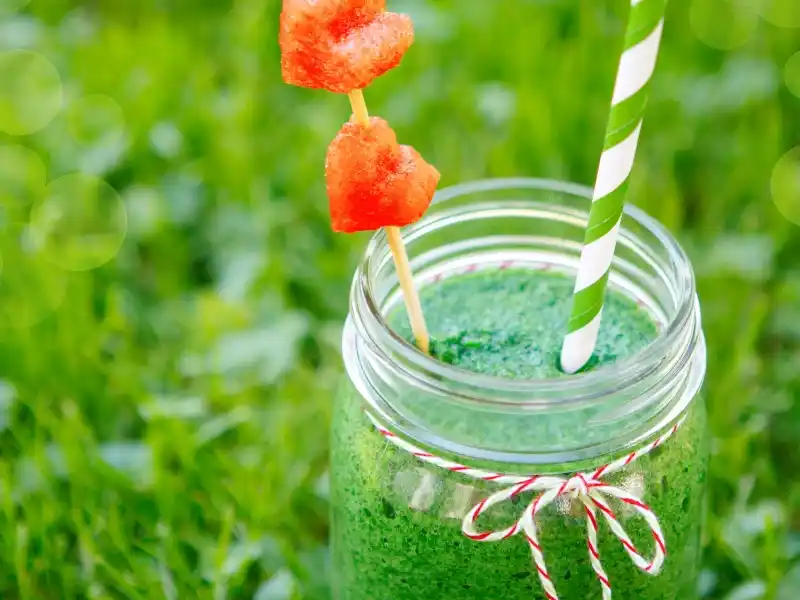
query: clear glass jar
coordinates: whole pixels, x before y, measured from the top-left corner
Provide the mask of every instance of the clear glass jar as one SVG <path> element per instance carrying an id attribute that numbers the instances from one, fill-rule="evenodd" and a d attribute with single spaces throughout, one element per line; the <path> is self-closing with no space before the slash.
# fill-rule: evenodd
<path id="1" fill-rule="evenodd" d="M 660 327 L 657 339 L 643 350 L 611 366 L 573 376 L 538 380 L 513 380 L 467 372 L 423 355 L 388 326 L 385 318 L 401 301 L 393 264 L 382 232 L 373 237 L 355 276 L 343 342 L 346 377 L 336 401 L 332 445 L 332 541 L 336 600 L 545 599 L 529 548 L 520 535 L 495 543 L 478 543 L 462 534 L 462 519 L 475 504 L 498 490 L 498 486 L 427 464 L 386 440 L 376 429 L 373 420 L 399 438 L 436 455 L 472 467 L 514 474 L 572 474 L 589 471 L 651 443 L 678 422 L 683 424 L 671 439 L 607 479 L 645 501 L 659 518 L 669 552 L 660 575 L 651 576 L 637 569 L 605 523 L 599 527 L 599 553 L 617 598 L 644 600 L 695 598 L 707 456 L 706 413 L 698 394 L 705 374 L 706 354 L 691 265 L 675 240 L 662 226 L 636 208 L 627 207 L 609 285 L 642 305 Z M 442 190 L 424 219 L 404 232 L 418 285 L 434 285 L 443 275 L 466 264 L 499 269 L 510 260 L 533 270 L 544 264 L 575 276 L 591 192 L 582 186 L 540 180 L 518 179 L 476 182 Z M 587 552 L 587 523 L 579 502 L 564 495 L 537 515 L 536 523 L 549 574 L 562 600 L 595 599 L 602 595 Z M 517 521 L 534 496 L 529 492 L 497 505 L 480 520 L 480 529 L 501 529 Z M 650 529 L 635 511 L 612 499 L 615 512 L 637 548 L 648 556 L 654 543 Z"/>

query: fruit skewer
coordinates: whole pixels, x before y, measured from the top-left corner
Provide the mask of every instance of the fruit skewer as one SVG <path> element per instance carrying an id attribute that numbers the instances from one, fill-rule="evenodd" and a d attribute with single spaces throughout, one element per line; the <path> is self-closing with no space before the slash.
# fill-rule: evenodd
<path id="1" fill-rule="evenodd" d="M 334 231 L 350 233 L 384 228 L 396 269 L 416 344 L 426 354 L 430 348 L 430 339 L 404 242 L 399 228 L 418 221 L 430 204 L 440 177 L 439 173 L 412 148 L 398 144 L 394 133 L 385 121 L 369 116 L 362 90 L 376 78 L 398 65 L 413 41 L 413 27 L 409 17 L 385 11 L 385 0 L 284 0 L 281 21 L 280 39 L 283 77 L 287 83 L 309 88 L 349 94 L 354 119 L 344 125 L 329 148 L 326 160 L 326 180 L 332 224 Z"/>

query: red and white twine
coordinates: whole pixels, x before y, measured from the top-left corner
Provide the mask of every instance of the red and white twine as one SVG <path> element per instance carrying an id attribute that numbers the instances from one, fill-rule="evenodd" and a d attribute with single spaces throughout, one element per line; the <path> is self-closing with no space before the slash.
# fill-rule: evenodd
<path id="1" fill-rule="evenodd" d="M 588 552 L 592 567 L 601 584 L 603 600 L 609 600 L 612 595 L 612 585 L 601 563 L 598 546 L 598 522 L 597 515 L 599 511 L 636 566 L 647 574 L 656 575 L 661 571 L 667 553 L 664 535 L 655 514 L 640 498 L 628 491 L 604 482 L 603 478 L 624 468 L 661 445 L 674 435 L 683 422 L 683 418 L 663 435 L 640 449 L 591 472 L 576 474 L 568 478 L 552 476 L 529 476 L 511 475 L 477 469 L 438 457 L 409 443 L 382 426 L 368 413 L 377 430 L 393 445 L 411 454 L 424 462 L 471 478 L 508 486 L 482 500 L 465 515 L 462 522 L 462 532 L 476 542 L 495 542 L 505 540 L 522 532 L 530 548 L 541 584 L 548 600 L 558 600 L 556 589 L 548 571 L 537 531 L 536 516 L 559 497 L 568 496 L 582 503 L 586 515 Z M 496 505 L 514 498 L 526 492 L 541 492 L 527 506 L 520 520 L 502 531 L 478 531 L 476 523 L 480 516 Z M 654 540 L 653 558 L 649 560 L 640 554 L 608 503 L 609 498 L 615 498 L 634 509 L 645 521 L 650 529 Z"/>

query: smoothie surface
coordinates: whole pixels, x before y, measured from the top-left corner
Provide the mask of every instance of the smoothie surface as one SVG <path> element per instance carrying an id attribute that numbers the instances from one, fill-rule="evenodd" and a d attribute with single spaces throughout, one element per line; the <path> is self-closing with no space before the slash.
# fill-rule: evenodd
<path id="1" fill-rule="evenodd" d="M 574 279 L 558 272 L 512 268 L 508 269 L 488 269 L 446 278 L 434 285 L 421 289 L 421 300 L 432 340 L 432 354 L 443 361 L 473 372 L 507 378 L 522 379 L 535 379 L 567 376 L 558 368 L 558 360 L 569 317 Z M 631 298 L 612 290 L 607 295 L 596 349 L 586 369 L 598 369 L 633 355 L 644 348 L 658 336 L 658 329 L 651 315 Z M 412 335 L 404 307 L 390 313 L 389 322 L 405 339 L 411 340 Z"/>

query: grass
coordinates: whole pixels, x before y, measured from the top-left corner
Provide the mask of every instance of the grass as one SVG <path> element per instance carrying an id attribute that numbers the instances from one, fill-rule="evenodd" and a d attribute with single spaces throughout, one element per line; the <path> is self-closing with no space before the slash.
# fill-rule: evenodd
<path id="1" fill-rule="evenodd" d="M 32 135 L 0 134 L 3 274 L 0 283 L 0 591 L 2 599 L 327 598 L 326 419 L 341 370 L 338 346 L 350 277 L 365 237 L 332 235 L 328 227 L 322 173 L 325 148 L 349 112 L 345 98 L 283 86 L 276 43 L 277 0 L 14 1 L 0 9 L 0 52 L 27 47 L 54 64 L 63 83 L 63 108 Z M 755 3 L 673 2 L 630 199 L 665 222 L 687 247 L 696 266 L 710 352 L 706 397 L 711 410 L 714 454 L 702 588 L 703 597 L 734 600 L 794 598 L 800 579 L 800 378 L 800 237 L 770 201 L 773 166 L 800 141 L 796 77 L 783 67 L 797 51 L 797 31 L 752 20 Z M 367 90 L 370 109 L 391 121 L 403 142 L 412 144 L 443 172 L 443 185 L 489 176 L 534 175 L 591 183 L 599 154 L 626 8 L 622 0 L 398 0 L 389 4 L 414 14 L 418 43 L 400 67 Z M 116 190 L 128 216 L 126 227 L 70 193 L 54 212 L 30 210 L 47 195 L 46 183 L 74 171 L 101 177 Z M 0 82 L 0 131 L 14 115 L 41 118 L 57 90 L 45 71 L 17 89 L 18 104 L 7 103 L 12 85 Z M 794 10 L 791 3 L 765 0 L 774 9 Z"/>

